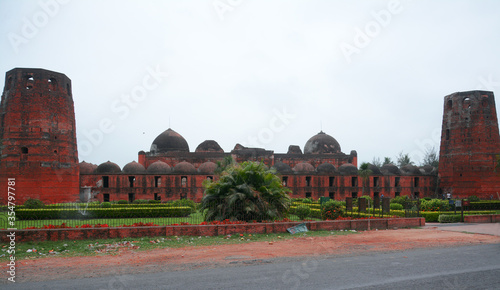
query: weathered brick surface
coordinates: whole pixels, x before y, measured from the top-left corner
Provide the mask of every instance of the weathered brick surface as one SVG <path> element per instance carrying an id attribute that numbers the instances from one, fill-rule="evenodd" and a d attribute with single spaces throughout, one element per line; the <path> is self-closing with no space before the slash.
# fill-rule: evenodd
<path id="1" fill-rule="evenodd" d="M 16 68 L 6 73 L 6 80 L 0 106 L 0 138 L 3 144 L 1 153 L 0 172 L 0 202 L 5 204 L 7 196 L 7 178 L 15 178 L 16 204 L 22 204 L 28 197 L 40 199 L 48 203 L 76 201 L 79 197 L 79 169 L 76 136 L 74 108 L 71 90 L 71 80 L 63 74 L 40 69 L 30 69 Z"/>
<path id="2" fill-rule="evenodd" d="M 497 116 L 493 92 L 482 91 L 457 92 L 444 98 L 444 107 L 440 153 L 439 173 L 441 190 L 443 194 L 451 193 L 455 197 L 464 198 L 471 195 L 489 199 L 492 194 L 496 198 L 500 190 L 500 174 L 494 171 L 496 164 L 496 155 L 500 153 L 500 139 Z"/>
<path id="3" fill-rule="evenodd" d="M 500 214 L 495 214 L 493 215 L 474 215 L 464 216 L 464 223 L 496 223 L 500 222 Z"/>

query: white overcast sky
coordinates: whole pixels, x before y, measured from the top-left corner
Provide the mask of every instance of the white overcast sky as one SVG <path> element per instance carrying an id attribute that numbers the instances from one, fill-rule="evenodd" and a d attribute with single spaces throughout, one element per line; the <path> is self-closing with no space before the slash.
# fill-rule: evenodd
<path id="1" fill-rule="evenodd" d="M 204 140 L 216 140 L 226 152 L 232 151 L 236 143 L 286 153 L 289 145 L 299 145 L 302 151 L 307 140 L 321 130 L 337 139 L 344 153 L 357 150 L 360 164 L 375 157 L 395 156 L 400 152 L 411 153 L 418 164 L 422 150 L 428 145 L 439 147 L 444 96 L 455 92 L 479 89 L 494 91 L 497 97 L 497 112 L 500 92 L 500 1 L 416 1 L 296 1 L 286 0 L 112 1 L 0 0 L 0 73 L 16 67 L 42 68 L 64 73 L 72 80 L 80 160 L 98 164 L 110 160 L 122 166 L 136 159 L 140 150 L 148 151 L 155 137 L 170 127 L 185 137 L 192 152 Z M 138 101 L 123 99 L 133 94 Z"/>

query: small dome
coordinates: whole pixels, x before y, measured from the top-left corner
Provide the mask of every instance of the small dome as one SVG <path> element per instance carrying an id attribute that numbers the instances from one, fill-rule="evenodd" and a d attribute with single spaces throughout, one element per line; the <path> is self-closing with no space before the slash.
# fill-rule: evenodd
<path id="1" fill-rule="evenodd" d="M 400 170 L 396 165 L 392 164 L 386 164 L 381 167 L 381 172 L 385 175 L 401 175 L 401 171 Z"/>
<path id="2" fill-rule="evenodd" d="M 98 166 L 94 164 L 85 162 L 86 161 L 82 161 L 79 165 L 80 169 L 80 174 L 90 174 L 94 173 L 94 172 Z"/>
<path id="3" fill-rule="evenodd" d="M 286 173 L 291 173 L 293 172 L 290 166 L 289 165 L 282 162 L 276 162 L 272 167 L 279 173 L 283 174 Z"/>
<path id="4" fill-rule="evenodd" d="M 150 151 L 154 153 L 164 153 L 172 151 L 176 151 L 189 152 L 189 148 L 188 144 L 184 138 L 179 134 L 173 130 L 169 128 L 158 136 L 152 143 Z"/>
<path id="5" fill-rule="evenodd" d="M 224 153 L 223 149 L 222 149 L 216 141 L 212 140 L 205 140 L 197 146 L 195 152 L 217 152 Z"/>
<path id="6" fill-rule="evenodd" d="M 368 168 L 372 173 L 374 175 L 381 175 L 382 173 L 380 169 L 376 166 L 370 163 L 368 164 Z"/>
<path id="7" fill-rule="evenodd" d="M 304 154 L 323 154 L 340 153 L 341 149 L 339 143 L 331 136 L 321 131 L 321 132 L 314 136 L 309 139 L 306 143 L 304 147 Z"/>
<path id="8" fill-rule="evenodd" d="M 401 171 L 403 174 L 410 175 L 420 175 L 421 173 L 417 166 L 411 165 L 406 165 L 401 167 Z"/>
<path id="9" fill-rule="evenodd" d="M 337 170 L 333 164 L 329 163 L 321 163 L 316 169 L 317 172 L 320 173 L 336 173 L 337 171 Z"/>
<path id="10" fill-rule="evenodd" d="M 159 160 L 149 165 L 147 169 L 147 173 L 156 174 L 167 174 L 171 172 L 171 167 L 166 163 L 162 161 Z"/>
<path id="11" fill-rule="evenodd" d="M 134 174 L 145 173 L 146 171 L 145 167 L 141 164 L 134 161 L 132 161 L 124 166 L 122 172 L 128 174 Z"/>
<path id="12" fill-rule="evenodd" d="M 419 169 L 421 173 L 427 175 L 431 175 L 436 174 L 437 170 L 436 168 L 430 165 L 425 165 L 419 168 Z"/>
<path id="13" fill-rule="evenodd" d="M 191 163 L 183 161 L 174 166 L 174 172 L 177 173 L 195 173 L 196 171 L 195 167 Z"/>
<path id="14" fill-rule="evenodd" d="M 119 166 L 115 163 L 108 161 L 106 162 L 101 164 L 96 168 L 95 173 L 121 173 L 121 170 Z"/>
<path id="15" fill-rule="evenodd" d="M 349 163 L 343 163 L 339 168 L 339 172 L 344 175 L 357 175 L 358 171 L 358 169 L 353 164 Z"/>
<path id="16" fill-rule="evenodd" d="M 208 161 L 200 165 L 198 169 L 198 172 L 206 174 L 213 174 L 215 171 L 217 167 L 217 165 L 213 162 Z"/>
<path id="17" fill-rule="evenodd" d="M 314 168 L 310 163 L 302 162 L 303 163 L 299 163 L 294 166 L 293 171 L 298 172 L 314 172 L 315 169 Z"/>
<path id="18" fill-rule="evenodd" d="M 288 154 L 302 154 L 302 152 L 301 148 L 297 145 L 290 145 L 288 149 L 287 155 Z"/>

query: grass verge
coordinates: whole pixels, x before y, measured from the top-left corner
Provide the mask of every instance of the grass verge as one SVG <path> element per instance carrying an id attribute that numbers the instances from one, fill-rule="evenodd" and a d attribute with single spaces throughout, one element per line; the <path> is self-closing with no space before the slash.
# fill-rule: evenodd
<path id="1" fill-rule="evenodd" d="M 117 255 L 124 251 L 142 251 L 155 249 L 206 246 L 233 244 L 243 244 L 255 242 L 273 242 L 300 238 L 305 236 L 310 237 L 334 236 L 352 234 L 357 232 L 347 231 L 311 231 L 304 233 L 299 233 L 292 235 L 288 233 L 252 234 L 237 234 L 225 236 L 197 236 L 199 237 L 185 236 L 153 237 L 131 238 L 100 239 L 96 240 L 75 240 L 34 242 L 16 243 L 15 254 L 16 260 L 45 258 L 50 257 L 100 256 L 103 255 Z M 9 258 L 9 254 L 7 253 L 8 245 L 4 243 L 0 244 L 1 251 L 0 258 L 0 262 L 6 262 Z"/>

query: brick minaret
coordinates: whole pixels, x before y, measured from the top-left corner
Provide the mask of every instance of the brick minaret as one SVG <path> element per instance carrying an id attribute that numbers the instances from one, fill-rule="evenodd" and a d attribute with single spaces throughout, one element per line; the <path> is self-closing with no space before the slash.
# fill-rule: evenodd
<path id="1" fill-rule="evenodd" d="M 471 91 L 467 92 L 458 92 L 444 97 L 444 108 L 439 166 L 440 187 L 445 194 L 451 191 L 453 197 L 464 197 L 472 195 L 489 199 L 492 194 L 496 200 L 500 187 L 500 172 L 495 172 L 496 160 L 496 155 L 500 153 L 500 141 L 498 123 L 493 92 L 483 91 Z"/>
<path id="2" fill-rule="evenodd" d="M 5 85 L 0 104 L 0 138 L 2 142 L 0 166 L 0 202 L 5 205 L 7 196 L 7 178 L 15 178 L 16 205 L 22 204 L 27 198 L 37 198 L 47 203 L 55 202 L 76 201 L 79 195 L 79 172 L 74 107 L 71 90 L 71 80 L 63 74 L 42 69 L 22 68 L 16 68 L 6 73 Z"/>

